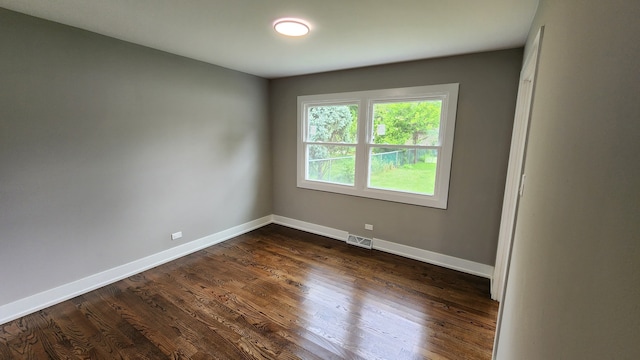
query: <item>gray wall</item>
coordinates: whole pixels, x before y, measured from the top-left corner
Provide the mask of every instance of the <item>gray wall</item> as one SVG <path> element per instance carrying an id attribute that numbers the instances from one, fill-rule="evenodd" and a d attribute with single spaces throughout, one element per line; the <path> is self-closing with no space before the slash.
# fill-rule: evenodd
<path id="1" fill-rule="evenodd" d="M 0 287 L 0 305 L 140 258 L 272 213 L 267 94 L 268 84 L 266 80 L 0 9 L 0 261 L 2 272 Z M 182 230 L 184 239 L 172 243 L 170 233 Z"/>
<path id="2" fill-rule="evenodd" d="M 640 359 L 640 103 L 637 98 L 640 93 L 640 20 L 640 2 L 633 0 L 624 1 L 542 0 L 530 34 L 532 39 L 541 25 L 545 26 L 525 169 L 527 176 L 526 190 L 520 205 L 506 296 L 502 304 L 503 315 L 496 359 Z"/>
<path id="3" fill-rule="evenodd" d="M 270 116 L 272 123 L 272 144 L 274 183 L 274 210 L 275 214 L 394 242 L 490 265 L 494 264 L 501 210 L 519 74 L 522 58 L 522 49 L 508 50 L 311 75 L 279 79 L 270 82 Z M 296 188 L 296 96 L 315 94 L 448 83 L 460 83 L 448 210 L 443 210 Z M 374 232 L 364 230 L 364 223 L 374 224 Z"/>

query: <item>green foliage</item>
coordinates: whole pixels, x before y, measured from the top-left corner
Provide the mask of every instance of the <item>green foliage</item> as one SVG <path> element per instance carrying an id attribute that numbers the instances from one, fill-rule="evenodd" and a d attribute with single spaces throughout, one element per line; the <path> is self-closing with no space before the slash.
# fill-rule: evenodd
<path id="1" fill-rule="evenodd" d="M 308 114 L 309 136 L 308 140 L 316 142 L 353 143 L 355 140 L 356 127 L 351 126 L 357 122 L 353 120 L 357 118 L 357 108 L 355 105 L 351 106 L 341 105 L 339 106 L 319 106 L 311 107 Z"/>
<path id="2" fill-rule="evenodd" d="M 428 101 L 394 102 L 386 103 L 379 103 L 374 105 L 374 144 L 380 144 L 407 145 L 438 145 L 438 139 L 442 102 L 439 100 L 430 100 Z M 378 134 L 377 130 L 380 125 L 384 126 L 385 130 L 385 134 Z"/>
<path id="3" fill-rule="evenodd" d="M 357 131 L 357 105 L 338 105 L 336 106 L 315 106 L 310 108 L 308 114 L 308 140 L 315 142 L 346 143 L 355 143 Z M 346 183 L 353 183 L 353 166 L 345 166 L 340 162 L 324 159 L 342 158 L 352 156 L 355 150 L 353 146 L 310 145 L 309 150 L 309 160 L 319 160 L 310 162 L 310 176 L 319 180 Z"/>
<path id="4" fill-rule="evenodd" d="M 346 145 L 309 145 L 308 149 L 309 163 L 309 179 L 347 184 L 353 184 L 355 173 L 355 146 L 350 145 L 356 143 L 358 109 L 356 105 L 316 106 L 309 108 L 307 136 L 308 141 L 324 143 L 340 143 Z M 379 103 L 374 105 L 374 144 L 409 145 L 438 145 L 440 118 L 442 102 L 438 100 Z M 433 194 L 435 178 L 435 150 L 404 149 L 400 150 L 374 146 L 371 161 L 371 185 L 375 187 L 429 194 Z M 379 125 L 383 125 L 385 131 L 383 135 L 376 131 Z"/>

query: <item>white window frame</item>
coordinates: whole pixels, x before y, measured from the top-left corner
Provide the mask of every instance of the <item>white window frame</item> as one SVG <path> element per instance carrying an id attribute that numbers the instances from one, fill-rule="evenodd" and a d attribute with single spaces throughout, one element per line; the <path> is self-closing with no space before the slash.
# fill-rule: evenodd
<path id="1" fill-rule="evenodd" d="M 302 188 L 417 205 L 443 209 L 447 208 L 450 175 L 452 158 L 459 83 L 401 88 L 314 95 L 298 96 L 297 101 L 298 122 L 297 141 L 297 186 Z M 434 195 L 429 195 L 368 187 L 370 150 L 374 147 L 386 147 L 381 144 L 370 144 L 373 132 L 371 119 L 374 103 L 396 101 L 415 101 L 418 100 L 442 100 L 442 107 L 440 125 L 440 146 L 425 147 L 438 149 Z M 355 179 L 354 186 L 307 179 L 306 128 L 308 109 L 314 106 L 344 105 L 345 104 L 358 104 L 358 116 L 355 165 Z M 344 145 L 328 143 L 327 145 Z M 351 144 L 343 144 L 347 146 L 354 146 Z"/>

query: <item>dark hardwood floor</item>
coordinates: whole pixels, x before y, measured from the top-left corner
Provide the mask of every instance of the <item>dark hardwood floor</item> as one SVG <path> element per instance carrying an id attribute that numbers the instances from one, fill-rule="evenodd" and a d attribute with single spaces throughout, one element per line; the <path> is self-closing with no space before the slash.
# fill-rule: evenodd
<path id="1" fill-rule="evenodd" d="M 299 359 L 491 359 L 498 304 L 489 298 L 489 280 L 376 251 L 357 248 L 338 241 L 275 225 L 270 225 L 6 324 L 0 326 L 0 359 Z"/>

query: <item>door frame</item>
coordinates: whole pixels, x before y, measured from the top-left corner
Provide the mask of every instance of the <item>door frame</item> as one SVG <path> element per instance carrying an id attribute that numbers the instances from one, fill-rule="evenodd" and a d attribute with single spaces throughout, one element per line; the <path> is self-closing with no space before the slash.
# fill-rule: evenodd
<path id="1" fill-rule="evenodd" d="M 523 195 L 525 175 L 523 171 L 530 119 L 541 43 L 544 27 L 541 26 L 531 47 L 531 51 L 525 61 L 521 72 L 516 107 L 505 189 L 495 265 L 491 285 L 491 296 L 493 300 L 502 301 L 506 286 L 516 221 L 519 198 Z"/>

